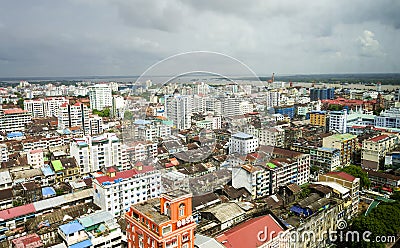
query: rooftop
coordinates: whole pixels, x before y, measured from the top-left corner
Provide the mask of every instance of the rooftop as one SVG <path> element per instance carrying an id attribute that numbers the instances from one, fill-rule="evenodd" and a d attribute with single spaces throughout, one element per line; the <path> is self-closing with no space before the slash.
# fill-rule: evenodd
<path id="1" fill-rule="evenodd" d="M 377 142 L 379 142 L 387 139 L 391 136 L 385 135 L 378 135 L 380 136 L 376 136 L 374 137 L 369 139 L 368 141 Z"/>
<path id="2" fill-rule="evenodd" d="M 353 181 L 357 178 L 347 173 L 343 172 L 329 172 L 324 175 L 326 175 L 331 176 L 353 182 Z"/>
<path id="3" fill-rule="evenodd" d="M 63 233 L 67 235 L 72 234 L 78 232 L 82 230 L 84 230 L 84 228 L 79 222 L 75 221 L 59 226 L 59 228 Z"/>
<path id="4" fill-rule="evenodd" d="M 161 214 L 159 209 L 160 205 L 160 200 L 159 198 L 155 198 L 147 201 L 146 202 L 133 205 L 132 208 L 136 209 L 138 211 L 142 214 L 146 216 L 157 224 L 160 224 L 166 222 L 170 220 L 168 216 Z"/>
<path id="5" fill-rule="evenodd" d="M 238 225 L 231 229 L 216 237 L 216 239 L 226 247 L 230 248 L 245 247 L 249 247 L 249 243 L 253 247 L 261 247 L 265 243 L 276 237 L 285 230 L 277 221 L 272 215 L 267 215 L 256 218 L 250 220 Z M 259 231 L 264 231 L 265 229 L 269 233 L 264 233 L 265 240 L 263 241 L 260 240 L 258 235 L 257 235 Z"/>
<path id="6" fill-rule="evenodd" d="M 242 139 L 248 139 L 253 138 L 253 136 L 242 132 L 238 132 L 238 133 L 232 135 L 232 137 Z"/>

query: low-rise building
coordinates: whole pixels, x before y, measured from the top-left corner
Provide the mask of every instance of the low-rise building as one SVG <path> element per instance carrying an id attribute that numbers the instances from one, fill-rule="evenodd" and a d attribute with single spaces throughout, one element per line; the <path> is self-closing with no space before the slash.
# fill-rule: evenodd
<path id="1" fill-rule="evenodd" d="M 257 151 L 256 150 L 259 146 L 259 142 L 258 138 L 248 134 L 239 132 L 240 133 L 233 134 L 231 137 L 229 145 L 229 154 L 232 154 L 237 153 L 243 155 L 250 153 Z"/>
<path id="2" fill-rule="evenodd" d="M 340 150 L 340 162 L 341 166 L 345 166 L 350 165 L 350 163 L 354 160 L 354 156 L 357 149 L 357 137 L 356 135 L 346 134 L 336 134 L 326 137 L 323 138 L 323 147 L 331 148 L 335 148 Z"/>
<path id="3" fill-rule="evenodd" d="M 340 150 L 335 148 L 320 147 L 310 146 L 305 146 L 301 144 L 297 143 L 294 143 L 291 147 L 292 151 L 293 150 L 310 154 L 310 166 L 315 166 L 326 172 L 332 171 L 336 170 L 341 167 L 340 158 Z"/>
<path id="4" fill-rule="evenodd" d="M 383 167 L 385 157 L 387 153 L 392 151 L 398 143 L 398 137 L 395 135 L 388 135 L 382 134 L 384 135 L 379 135 L 363 141 L 362 148 L 362 168 L 365 169 L 373 170 L 377 171 L 382 165 Z"/>
<path id="5" fill-rule="evenodd" d="M 192 196 L 186 192 L 178 190 L 178 191 L 162 194 L 160 198 L 152 199 L 140 204 L 136 204 L 130 207 L 129 211 L 125 215 L 128 224 L 127 231 L 128 247 L 135 248 L 166 247 L 171 247 L 194 248 L 194 231 L 196 224 L 192 215 Z"/>
<path id="6" fill-rule="evenodd" d="M 331 172 L 321 175 L 319 175 L 319 177 L 318 181 L 321 182 L 334 182 L 339 184 L 345 188 L 349 189 L 350 191 L 350 195 L 352 202 L 351 211 L 351 215 L 353 216 L 357 214 L 358 210 L 359 198 L 360 182 L 360 178 L 357 178 L 344 172 Z"/>
<path id="7" fill-rule="evenodd" d="M 232 186 L 237 189 L 244 187 L 251 195 L 253 199 L 261 198 L 269 195 L 271 190 L 270 189 L 270 171 L 259 165 L 244 164 L 246 165 L 236 166 L 232 168 Z"/>

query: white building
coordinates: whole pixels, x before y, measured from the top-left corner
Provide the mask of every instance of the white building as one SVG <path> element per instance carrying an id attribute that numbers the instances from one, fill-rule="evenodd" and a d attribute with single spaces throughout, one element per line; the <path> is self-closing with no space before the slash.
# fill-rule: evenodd
<path id="1" fill-rule="evenodd" d="M 90 127 L 89 134 L 92 135 L 97 135 L 103 133 L 104 129 L 103 128 L 103 118 L 98 116 L 99 115 L 91 115 L 89 118 L 89 129 Z"/>
<path id="2" fill-rule="evenodd" d="M 138 141 L 127 144 L 127 145 L 125 149 L 128 157 L 129 163 L 130 161 L 132 165 L 134 162 L 141 161 L 145 160 L 149 158 L 155 158 L 157 155 L 157 143 L 154 143 L 150 141 Z"/>
<path id="3" fill-rule="evenodd" d="M 9 159 L 8 154 L 9 154 L 7 145 L 5 144 L 0 144 L 0 162 L 7 162 Z"/>
<path id="4" fill-rule="evenodd" d="M 106 84 L 96 84 L 96 85 L 89 87 L 89 93 L 90 103 L 91 109 L 103 110 L 104 108 L 113 106 L 112 105 L 112 90 L 110 86 Z"/>
<path id="5" fill-rule="evenodd" d="M 239 105 L 240 114 L 244 114 L 248 113 L 253 112 L 254 108 L 254 106 L 251 102 L 247 101 L 242 101 Z"/>
<path id="6" fill-rule="evenodd" d="M 41 149 L 37 149 L 35 150 L 30 150 L 27 154 L 27 158 L 28 164 L 34 167 L 35 168 L 39 168 L 43 166 L 44 164 L 44 157 L 43 152 Z"/>
<path id="7" fill-rule="evenodd" d="M 192 99 L 190 96 L 175 94 L 173 95 L 165 95 L 165 112 L 168 119 L 173 121 L 174 127 L 180 130 L 183 129 L 189 129 L 191 126 L 192 104 Z"/>
<path id="8" fill-rule="evenodd" d="M 253 199 L 255 199 L 267 196 L 270 194 L 270 171 L 260 166 L 256 165 L 245 164 L 245 165 L 236 166 L 232 168 L 232 186 L 237 189 L 244 187 L 251 195 Z"/>
<path id="9" fill-rule="evenodd" d="M 0 171 L 0 190 L 4 189 L 11 188 L 13 183 L 13 180 L 11 176 L 9 171 L 7 170 L 2 170 L 4 171 Z"/>
<path id="10" fill-rule="evenodd" d="M 171 127 L 167 125 L 163 124 L 159 121 L 143 120 L 137 120 L 133 123 L 134 125 L 134 131 L 136 140 L 144 140 L 148 141 L 157 142 L 159 137 L 160 138 L 165 139 L 169 137 L 171 134 Z"/>
<path id="11" fill-rule="evenodd" d="M 259 138 L 260 145 L 265 145 L 269 146 L 282 147 L 284 146 L 284 138 L 285 134 L 284 129 L 277 127 L 273 127 L 271 128 L 263 128 L 259 130 L 259 134 L 258 138 Z"/>
<path id="12" fill-rule="evenodd" d="M 103 209 L 117 216 L 124 213 L 131 205 L 149 200 L 150 199 L 159 197 L 161 192 L 161 173 L 150 166 L 140 166 L 140 168 L 117 172 L 111 168 L 107 171 L 106 175 L 96 176 L 93 181 L 94 195 L 94 203 Z"/>
<path id="13" fill-rule="evenodd" d="M 205 119 L 207 121 L 211 121 L 212 123 L 212 129 L 221 129 L 221 125 L 222 121 L 221 118 L 222 120 L 221 116 L 214 116 L 208 115 L 210 116 L 206 116 Z"/>
<path id="14" fill-rule="evenodd" d="M 347 111 L 345 110 L 341 111 L 331 111 L 329 114 L 329 131 L 335 131 L 342 134 L 347 132 Z"/>
<path id="15" fill-rule="evenodd" d="M 90 132 L 89 114 L 89 110 L 85 104 L 81 103 L 76 103 L 73 105 L 69 105 L 71 104 L 64 103 L 64 104 L 60 106 L 60 108 L 58 118 L 58 128 L 61 129 L 69 128 L 74 127 L 79 127 L 83 130 L 84 134 L 89 134 Z"/>
<path id="16" fill-rule="evenodd" d="M 62 104 L 66 103 L 68 104 L 69 100 L 64 97 L 48 97 L 50 98 L 45 98 L 30 100 L 25 100 L 24 103 L 24 109 L 28 111 L 34 118 L 53 117 L 57 117 L 59 109 Z"/>
<path id="17" fill-rule="evenodd" d="M 398 143 L 399 138 L 395 135 L 390 135 L 382 134 L 384 135 L 379 135 L 363 141 L 362 148 L 362 157 L 361 155 L 362 163 L 362 168 L 365 169 L 373 170 L 377 171 L 379 169 L 379 165 L 382 164 L 383 166 L 383 162 L 387 153 L 392 151 Z"/>
<path id="18" fill-rule="evenodd" d="M 0 132 L 7 132 L 24 131 L 25 129 L 25 125 L 31 122 L 32 118 L 31 114 L 27 111 L 19 108 L 16 108 L 12 109 L 0 109 Z"/>
<path id="19" fill-rule="evenodd" d="M 229 144 L 229 154 L 233 154 L 236 153 L 244 155 L 250 153 L 255 152 L 259 145 L 259 139 L 251 135 L 244 133 L 240 132 L 233 135 L 232 134 Z"/>
<path id="20" fill-rule="evenodd" d="M 88 136 L 80 138 L 76 138 L 71 141 L 70 146 L 70 153 L 76 160 L 81 169 L 81 173 L 84 174 L 97 171 L 104 168 L 115 166 L 119 168 L 126 168 L 126 164 L 128 163 L 128 160 L 126 152 L 123 148 L 122 144 L 115 134 L 111 133 L 106 133 L 99 136 L 94 137 Z"/>

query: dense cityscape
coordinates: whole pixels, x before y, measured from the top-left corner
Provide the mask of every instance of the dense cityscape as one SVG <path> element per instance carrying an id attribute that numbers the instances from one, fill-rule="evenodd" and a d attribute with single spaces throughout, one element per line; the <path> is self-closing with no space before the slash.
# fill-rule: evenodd
<path id="1" fill-rule="evenodd" d="M 294 247 L 319 247 L 341 245 L 325 236 L 331 231 L 344 229 L 343 222 L 349 230 L 366 231 L 379 209 L 392 208 L 379 221 L 388 221 L 399 213 L 400 159 L 399 139 L 400 123 L 400 90 L 383 90 L 380 82 L 366 86 L 367 90 L 348 89 L 345 84 L 335 88 L 323 83 L 313 83 L 308 87 L 305 83 L 276 81 L 274 75 L 259 86 L 255 83 L 246 81 L 221 83 L 192 81 L 155 86 L 149 79 L 145 82 L 81 82 L 70 84 L 20 81 L 16 87 L 1 88 L 2 105 L 0 119 L 1 145 L 0 237 L 2 247 L 248 247 Z M 396 229 L 389 229 L 387 233 L 375 232 L 369 238 L 381 237 L 386 238 L 381 244 L 394 243 L 397 239 Z M 305 231 L 315 236 L 301 238 Z M 292 240 L 293 232 L 300 236 Z"/>

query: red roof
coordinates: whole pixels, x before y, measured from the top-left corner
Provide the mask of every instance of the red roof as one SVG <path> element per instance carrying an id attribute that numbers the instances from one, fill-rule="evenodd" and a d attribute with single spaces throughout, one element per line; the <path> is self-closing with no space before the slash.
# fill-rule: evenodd
<path id="1" fill-rule="evenodd" d="M 30 150 L 30 154 L 32 154 L 41 153 L 42 151 L 42 149 L 36 149 L 34 150 Z"/>
<path id="2" fill-rule="evenodd" d="M 16 239 L 13 239 L 12 242 L 15 246 L 17 248 L 21 248 L 28 247 L 32 248 L 41 247 L 43 246 L 43 244 L 39 235 L 35 233 L 34 234 L 30 234 L 26 236 L 20 237 Z"/>
<path id="3" fill-rule="evenodd" d="M 105 182 L 114 182 L 114 180 L 119 179 L 124 179 L 133 177 L 135 175 L 148 172 L 151 171 L 153 171 L 155 169 L 151 166 L 143 166 L 141 170 L 135 169 L 128 170 L 117 172 L 115 173 L 115 177 L 111 177 L 106 175 L 95 178 L 95 180 L 96 180 L 101 184 Z"/>
<path id="4" fill-rule="evenodd" d="M 69 104 L 68 103 L 64 103 L 59 107 L 67 107 Z"/>
<path id="5" fill-rule="evenodd" d="M 389 137 L 388 135 L 380 135 L 375 137 L 374 137 L 370 139 L 369 140 L 369 141 L 378 142 L 385 139 Z"/>
<path id="6" fill-rule="evenodd" d="M 263 216 L 249 220 L 235 227 L 216 237 L 216 240 L 223 244 L 225 247 L 234 248 L 238 248 L 249 247 L 251 243 L 251 247 L 258 247 L 271 240 L 271 236 L 274 238 L 278 236 L 281 233 L 285 231 L 276 221 L 271 215 Z"/>
<path id="7" fill-rule="evenodd" d="M 12 109 L 4 109 L 4 114 L 13 114 L 26 113 L 29 111 L 25 110 L 24 110 L 20 108 L 14 108 Z"/>
<path id="8" fill-rule="evenodd" d="M 23 216 L 29 214 L 35 213 L 36 211 L 33 204 L 29 204 L 21 206 L 20 206 L 4 210 L 0 211 L 0 221 L 1 219 L 5 220 L 12 219 L 16 217 Z"/>
<path id="9" fill-rule="evenodd" d="M 357 178 L 347 173 L 343 172 L 330 172 L 325 175 L 331 175 L 335 177 L 336 177 L 349 181 L 353 182 L 353 181 Z"/>
<path id="10" fill-rule="evenodd" d="M 138 173 L 134 170 L 132 169 L 130 170 L 123 171 L 119 172 L 116 172 L 115 177 L 111 177 L 106 175 L 95 178 L 99 183 L 110 182 L 114 182 L 115 179 L 119 179 L 121 178 L 123 179 L 132 177 Z"/>

